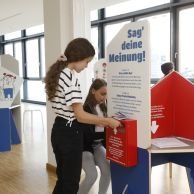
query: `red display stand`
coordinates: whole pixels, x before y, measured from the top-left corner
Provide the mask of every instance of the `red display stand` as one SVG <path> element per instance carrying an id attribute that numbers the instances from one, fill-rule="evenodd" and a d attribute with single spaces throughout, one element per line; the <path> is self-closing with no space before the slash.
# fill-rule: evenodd
<path id="1" fill-rule="evenodd" d="M 174 71 L 162 79 L 155 85 L 151 89 L 151 121 L 152 139 L 166 137 L 181 137 L 181 141 L 182 141 L 190 146 L 184 147 L 177 147 L 159 148 L 153 145 L 148 149 L 143 149 L 138 146 L 138 164 L 135 166 L 126 168 L 114 162 L 111 162 L 111 168 L 112 186 L 113 194 L 123 193 L 128 194 L 151 194 L 151 167 L 171 162 L 182 166 L 186 168 L 189 185 L 191 193 L 194 194 L 194 140 L 194 129 L 194 84 L 179 74 L 178 72 Z"/>
<path id="2" fill-rule="evenodd" d="M 151 90 L 151 97 L 152 95 L 151 101 L 152 109 L 151 114 L 152 126 L 153 123 L 157 126 L 155 132 L 152 131 L 152 138 L 166 137 L 171 136 L 176 136 L 194 140 L 194 124 L 193 120 L 194 116 L 194 85 L 188 80 L 181 76 L 178 72 L 174 71 L 164 78 L 154 86 Z"/>
<path id="3" fill-rule="evenodd" d="M 154 149 L 155 154 L 152 154 L 152 166 L 168 162 L 176 163 L 177 164 L 186 167 L 187 175 L 189 183 L 191 193 L 194 194 L 194 148 L 193 144 L 194 136 L 194 120 L 193 122 L 194 114 L 194 86 L 192 82 L 182 76 L 178 72 L 174 71 L 166 76 L 155 85 L 151 88 L 151 108 L 152 134 L 152 138 L 159 138 L 173 136 L 182 138 L 182 141 L 186 141 L 189 146 L 185 148 L 180 148 L 158 149 Z M 161 151 L 164 153 L 159 153 Z"/>
<path id="4" fill-rule="evenodd" d="M 129 119 L 125 119 L 120 121 L 121 122 L 123 126 L 116 129 L 108 128 L 106 128 L 106 155 L 107 159 L 122 165 L 126 167 L 133 166 L 137 164 L 137 121 L 135 120 Z"/>

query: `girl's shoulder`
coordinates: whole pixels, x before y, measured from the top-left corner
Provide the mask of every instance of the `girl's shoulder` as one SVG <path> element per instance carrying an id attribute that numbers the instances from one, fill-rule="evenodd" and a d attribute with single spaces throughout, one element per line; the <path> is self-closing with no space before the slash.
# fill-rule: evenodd
<path id="1" fill-rule="evenodd" d="M 69 83 L 73 83 L 77 81 L 78 80 L 74 72 L 68 68 L 64 68 L 61 72 L 60 76 L 60 80 L 61 78 L 64 82 Z"/>
<path id="2" fill-rule="evenodd" d="M 71 80 L 73 76 L 73 72 L 68 68 L 64 68 L 61 72 L 61 75 L 59 76 L 67 78 Z"/>

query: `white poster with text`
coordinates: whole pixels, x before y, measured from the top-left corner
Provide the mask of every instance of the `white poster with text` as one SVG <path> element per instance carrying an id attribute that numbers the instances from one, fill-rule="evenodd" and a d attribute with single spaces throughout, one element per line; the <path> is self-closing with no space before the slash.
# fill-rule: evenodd
<path id="1" fill-rule="evenodd" d="M 108 116 L 124 115 L 128 118 L 137 120 L 138 138 L 138 147 L 144 148 L 148 148 L 151 144 L 150 119 L 150 62 L 150 40 L 149 23 L 146 21 L 139 22 L 133 22 L 125 25 L 118 33 L 113 39 L 110 43 L 107 48 L 107 66 L 108 98 Z"/>

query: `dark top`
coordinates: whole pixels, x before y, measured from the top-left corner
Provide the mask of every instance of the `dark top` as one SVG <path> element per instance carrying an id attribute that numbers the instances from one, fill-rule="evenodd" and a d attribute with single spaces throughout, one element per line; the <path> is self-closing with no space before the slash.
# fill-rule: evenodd
<path id="1" fill-rule="evenodd" d="M 83 151 L 88 151 L 93 153 L 93 147 L 94 145 L 100 143 L 95 140 L 98 140 L 102 139 L 101 143 L 105 148 L 105 132 L 95 132 L 95 125 L 89 124 L 83 124 Z M 90 109 L 89 105 L 85 105 L 84 108 L 85 111 L 89 113 L 93 114 L 91 108 Z"/>

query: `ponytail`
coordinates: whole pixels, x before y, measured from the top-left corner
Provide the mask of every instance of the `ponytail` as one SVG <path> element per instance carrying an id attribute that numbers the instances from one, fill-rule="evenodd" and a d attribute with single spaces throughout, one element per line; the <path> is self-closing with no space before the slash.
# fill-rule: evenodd
<path id="1" fill-rule="evenodd" d="M 67 65 L 67 61 L 57 60 L 49 69 L 44 80 L 45 84 L 45 90 L 47 94 L 49 102 L 50 101 L 55 97 L 55 95 L 57 89 L 59 77 L 61 72 Z"/>

